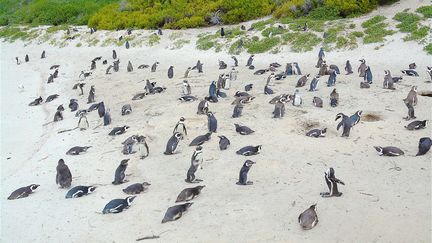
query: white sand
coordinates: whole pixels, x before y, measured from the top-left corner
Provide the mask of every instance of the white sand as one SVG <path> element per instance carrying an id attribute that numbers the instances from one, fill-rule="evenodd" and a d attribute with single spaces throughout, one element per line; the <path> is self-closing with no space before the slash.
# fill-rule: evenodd
<path id="1" fill-rule="evenodd" d="M 172 206 L 180 190 L 193 185 L 184 182 L 194 148 L 187 146 L 193 138 L 207 132 L 207 117 L 195 115 L 198 102 L 182 103 L 178 102 L 184 71 L 199 59 L 204 63 L 204 74 L 191 73 L 192 94 L 201 98 L 207 95 L 209 83 L 225 70 L 217 70 L 217 60 L 223 60 L 231 66 L 232 62 L 228 54 L 198 51 L 193 48 L 194 36 L 190 44 L 179 50 L 166 50 L 168 33 L 158 46 L 126 49 L 122 47 L 57 48 L 41 45 L 24 46 L 19 42 L 11 44 L 1 43 L 1 233 L 1 242 L 131 242 L 138 238 L 164 232 L 158 242 L 431 242 L 431 153 L 415 158 L 419 138 L 431 135 L 431 130 L 409 131 L 404 128 L 407 110 L 402 100 L 414 84 L 420 91 L 432 89 L 425 69 L 432 61 L 417 43 L 400 41 L 402 34 L 398 34 L 378 51 L 372 44 L 352 51 L 326 52 L 327 61 L 342 68 L 348 58 L 356 71 L 360 58 L 365 58 L 374 75 L 374 83 L 370 89 L 359 89 L 359 75 L 346 76 L 344 71 L 338 78 L 336 86 L 341 96 L 340 105 L 336 108 L 329 107 L 329 95 L 332 89 L 325 86 L 326 77 L 321 78 L 318 92 L 307 92 L 308 84 L 300 90 L 304 103 L 300 108 L 287 104 L 286 116 L 279 120 L 272 119 L 273 106 L 267 103 L 272 97 L 263 94 L 266 75 L 256 76 L 244 66 L 249 55 L 238 55 L 240 63 L 238 79 L 227 92 L 228 98 L 210 106 L 219 122 L 218 131 L 204 147 L 204 169 L 196 173 L 206 186 L 187 213 L 179 221 L 160 224 L 167 207 Z M 103 101 L 111 111 L 113 125 L 95 128 L 101 123 L 96 111 L 87 115 L 92 129 L 57 134 L 61 130 L 75 127 L 78 121 L 67 107 L 70 98 L 77 98 L 81 108 L 88 108 L 87 96 L 90 85 L 96 85 L 96 102 Z M 64 159 L 74 175 L 72 185 L 99 185 L 94 194 L 74 200 L 65 200 L 66 191 L 55 184 L 56 165 L 60 158 Z M 317 50 L 305 53 L 258 54 L 253 64 L 258 68 L 264 68 L 272 62 L 284 63 L 298 61 L 303 73 L 315 74 Z M 99 213 L 110 199 L 127 197 L 122 191 L 127 185 L 143 181 L 151 182 L 149 191 L 137 197 L 130 208 L 118 215 L 103 215 Z M 120 59 L 120 72 L 105 76 L 106 66 L 100 62 L 87 83 L 84 98 L 71 89 L 81 70 L 88 70 L 91 59 L 101 55 L 111 63 L 111 49 L 116 49 Z M 360 121 L 347 139 L 339 136 L 334 119 L 337 113 L 353 114 L 357 110 L 378 114 L 384 119 L 376 122 Z M 237 186 L 238 173 L 246 157 L 236 155 L 235 151 L 244 146 L 263 144 L 262 154 L 249 158 L 257 162 L 248 174 L 254 185 L 245 187 Z M 146 135 L 150 149 L 150 156 L 142 161 L 135 155 L 125 156 L 121 154 L 121 141 L 133 134 Z M 180 116 L 185 116 L 190 135 L 180 143 L 179 153 L 171 156 L 162 155 L 174 126 Z M 233 94 L 249 83 L 254 83 L 253 95 L 257 98 L 244 109 L 242 118 L 231 119 Z M 389 69 L 395 77 L 412 62 L 417 62 L 419 77 L 406 77 L 392 91 L 381 89 L 384 71 Z M 321 198 L 319 193 L 327 190 L 323 174 L 328 167 L 335 168 L 336 176 L 347 184 L 338 188 L 345 194 L 339 198 Z M 301 231 L 297 221 L 298 214 L 316 202 L 319 224 L 311 231 Z M 147 78 L 167 88 L 166 92 L 131 101 L 133 95 L 143 90 Z M 131 158 L 127 171 L 129 183 L 118 186 L 111 185 L 116 167 L 123 158 Z M 25 199 L 11 201 L 5 200 L 14 189 L 33 183 L 41 184 L 36 192 Z M 419 103 L 414 109 L 419 120 L 431 119 L 432 98 L 419 96 Z M 273 83 L 274 93 L 293 93 L 299 76 L 290 76 L 284 80 Z M 406 156 L 394 158 L 378 157 L 373 145 L 401 147 Z M 327 138 L 317 139 L 305 137 L 305 123 L 315 123 L 328 128 Z M 32 108 L 26 105 L 40 95 L 44 98 L 55 93 L 60 94 L 59 98 L 50 103 Z M 91 145 L 88 153 L 77 156 L 66 156 L 65 151 L 76 145 Z M 234 123 L 246 124 L 256 131 L 253 135 L 242 136 L 235 133 Z M 41 126 L 53 119 L 56 107 L 61 104 L 65 105 L 64 121 Z M 113 139 L 107 135 L 114 126 L 130 125 L 131 130 Z M 46 84 L 52 64 L 60 64 L 60 74 L 53 84 Z M 232 141 L 228 151 L 219 151 L 217 135 L 225 135 Z M 136 69 L 139 64 L 151 64 L 157 60 L 161 63 L 156 73 Z M 129 102 L 134 110 L 130 116 L 120 116 L 121 106 Z M 324 99 L 324 108 L 320 109 L 312 106 L 313 95 Z M 18 66 L 14 62 L 15 55 L 23 59 L 28 52 L 31 61 Z M 168 80 L 165 72 L 171 64 L 175 67 L 175 79 Z M 125 72 L 128 59 L 133 63 L 135 70 L 131 73 Z M 47 50 L 47 59 L 39 60 L 42 50 Z M 20 93 L 17 86 L 22 83 L 26 88 Z M 395 163 L 402 171 L 391 170 Z"/>

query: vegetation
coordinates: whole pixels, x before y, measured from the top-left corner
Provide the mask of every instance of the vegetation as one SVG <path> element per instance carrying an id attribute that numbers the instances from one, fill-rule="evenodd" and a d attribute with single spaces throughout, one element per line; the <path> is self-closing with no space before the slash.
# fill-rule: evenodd
<path id="1" fill-rule="evenodd" d="M 264 38 L 260 40 L 259 39 L 259 38 L 255 36 L 252 39 L 245 42 L 245 46 L 247 49 L 248 53 L 253 54 L 266 52 L 270 50 L 274 47 L 277 46 L 280 42 L 280 38 L 278 37 Z"/>
<path id="2" fill-rule="evenodd" d="M 185 45 L 190 43 L 190 41 L 189 40 L 180 39 L 176 40 L 173 44 L 173 47 L 170 49 L 179 49 L 183 47 Z"/>
<path id="3" fill-rule="evenodd" d="M 432 43 L 430 43 L 424 47 L 424 50 L 430 55 L 432 55 Z"/>
<path id="4" fill-rule="evenodd" d="M 196 42 L 196 45 L 197 49 L 202 50 L 208 50 L 215 46 L 217 40 L 217 35 L 207 34 L 201 34 Z"/>
<path id="5" fill-rule="evenodd" d="M 398 12 L 394 17 L 394 19 L 400 23 L 395 26 L 401 30 L 399 31 L 406 33 L 410 33 L 403 39 L 406 41 L 421 41 L 427 36 L 430 29 L 428 26 L 423 26 L 420 24 L 420 20 L 422 19 L 420 15 L 414 13 L 402 12 Z M 427 13 L 427 7 L 426 9 L 421 10 L 419 10 Z"/>
<path id="6" fill-rule="evenodd" d="M 299 32 L 297 33 L 288 33 L 283 35 L 282 37 L 283 39 L 285 44 L 290 44 L 291 46 L 291 50 L 295 52 L 299 52 L 310 51 L 322 41 L 316 34 L 308 32 Z"/>
<path id="7" fill-rule="evenodd" d="M 426 18 L 432 18 L 432 5 L 428 5 L 430 6 L 425 6 L 419 7 L 417 10 L 416 8 L 416 12 L 420 13 Z"/>
<path id="8" fill-rule="evenodd" d="M 390 30 L 387 29 L 388 25 L 388 24 L 384 22 L 387 18 L 383 16 L 376 16 L 366 21 L 361 24 L 362 27 L 365 28 L 365 35 L 363 39 L 363 43 L 367 44 L 371 43 L 375 43 L 384 42 L 386 36 L 394 34 L 394 31 Z"/>

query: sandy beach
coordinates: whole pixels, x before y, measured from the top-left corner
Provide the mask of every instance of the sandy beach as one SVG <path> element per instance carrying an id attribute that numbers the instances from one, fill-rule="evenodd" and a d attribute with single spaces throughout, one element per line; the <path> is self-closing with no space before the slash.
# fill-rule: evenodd
<path id="1" fill-rule="evenodd" d="M 328 76 L 322 77 L 316 92 L 308 92 L 309 82 L 299 90 L 304 102 L 299 108 L 287 103 L 285 118 L 272 119 L 273 106 L 267 102 L 277 94 L 294 93 L 299 75 L 289 76 L 284 80 L 272 81 L 273 96 L 263 94 L 267 74 L 255 75 L 245 65 L 250 54 L 236 55 L 239 61 L 238 78 L 226 92 L 228 97 L 209 105 L 218 120 L 218 131 L 203 147 L 204 168 L 196 173 L 204 181 L 199 184 L 206 186 L 188 211 L 178 221 L 160 224 L 166 209 L 174 205 L 178 193 L 185 188 L 195 186 L 184 181 L 194 147 L 188 146 L 192 139 L 207 132 L 207 117 L 196 113 L 198 102 L 179 102 L 184 71 L 199 60 L 204 63 L 204 74 L 192 71 L 188 79 L 194 95 L 200 99 L 208 95 L 208 86 L 222 73 L 228 73 L 233 63 L 228 53 L 196 50 L 191 43 L 180 49 L 169 50 L 168 29 L 157 46 L 149 47 L 75 47 L 53 48 L 46 44 L 24 46 L 22 42 L 0 43 L 1 119 L 1 242 L 133 242 L 140 237 L 160 235 L 154 242 L 431 242 L 431 153 L 416 157 L 419 138 L 432 136 L 430 127 L 416 131 L 405 130 L 407 109 L 402 100 L 415 84 L 419 92 L 432 90 L 426 66 L 431 66 L 432 60 L 416 42 L 402 42 L 400 33 L 391 36 L 384 46 L 375 51 L 374 45 L 365 45 L 353 50 L 326 52 L 326 61 L 343 69 L 346 60 L 350 60 L 356 72 L 362 57 L 371 68 L 375 79 L 370 89 L 360 89 L 358 74 L 346 75 L 344 71 L 337 77 L 336 88 L 340 95 L 340 103 L 335 109 L 329 105 L 329 96 L 334 87 L 325 87 Z M 104 127 L 96 111 L 88 114 L 90 129 L 83 131 L 57 132 L 75 127 L 79 120 L 67 106 L 71 98 L 77 99 L 81 110 L 88 108 L 87 95 L 91 84 L 96 88 L 96 102 L 104 101 L 112 116 L 112 124 Z M 287 62 L 298 62 L 304 74 L 314 75 L 319 71 L 315 66 L 319 49 L 303 53 L 293 53 L 285 50 L 277 54 L 256 54 L 254 62 L 256 69 L 267 68 L 271 62 L 282 63 L 281 72 Z M 57 161 L 63 158 L 73 174 L 72 185 L 97 185 L 93 194 L 77 199 L 65 200 L 66 189 L 59 189 L 55 182 Z M 144 181 L 152 183 L 148 191 L 137 196 L 130 208 L 119 214 L 102 215 L 102 208 L 112 199 L 127 197 L 121 190 L 130 184 Z M 116 49 L 120 60 L 120 72 L 105 75 L 106 66 L 99 62 L 86 82 L 83 97 L 72 88 L 82 70 L 90 71 L 90 60 L 98 56 L 112 64 L 112 49 Z M 380 117 L 378 121 L 362 121 L 354 127 L 349 138 L 343 138 L 336 127 L 335 115 L 340 112 L 351 115 L 358 110 Z M 122 155 L 122 142 L 133 134 L 145 135 L 150 149 L 150 156 L 140 161 L 138 154 Z M 169 156 L 162 154 L 179 117 L 185 117 L 189 135 L 180 143 L 177 154 Z M 338 198 L 322 198 L 319 193 L 327 190 L 323 174 L 331 166 L 346 186 L 339 185 L 342 196 Z M 257 98 L 246 105 L 240 118 L 231 118 L 235 93 L 251 82 L 254 86 L 250 93 Z M 389 70 L 396 77 L 413 62 L 417 63 L 418 77 L 404 76 L 394 90 L 383 90 L 384 70 Z M 303 231 L 298 224 L 298 215 L 316 202 L 319 223 L 313 230 Z M 415 113 L 418 120 L 431 120 L 432 97 L 419 95 Z M 133 101 L 131 97 L 144 90 L 146 78 L 166 88 L 164 92 Z M 16 189 L 33 183 L 41 184 L 35 193 L 24 199 L 10 201 L 6 198 Z M 256 161 L 247 177 L 255 183 L 250 186 L 236 186 L 240 169 L 246 159 Z M 114 172 L 121 160 L 130 158 L 126 172 L 129 183 L 113 186 Z M 405 152 L 404 157 L 380 157 L 372 146 L 397 146 Z M 261 154 L 247 158 L 236 154 L 237 150 L 246 145 L 263 145 Z M 33 107 L 27 105 L 40 95 L 44 98 L 52 94 L 60 94 L 54 101 Z M 328 129 L 326 137 L 317 139 L 304 136 L 311 128 L 324 128 Z M 69 156 L 64 153 L 76 145 L 92 147 L 83 155 Z M 250 126 L 256 133 L 244 136 L 235 133 L 234 123 Z M 127 133 L 114 137 L 107 136 L 112 127 L 130 125 Z M 231 146 L 225 151 L 219 151 L 218 144 L 220 134 L 230 138 Z M 58 105 L 65 106 L 64 121 L 51 123 Z M 46 81 L 54 64 L 60 65 L 58 78 L 49 85 Z M 182 31 L 195 43 L 198 34 L 215 28 Z M 156 72 L 136 68 L 142 64 L 152 65 L 156 61 L 161 62 Z M 130 115 L 121 116 L 121 106 L 131 104 L 133 110 Z M 312 100 L 315 95 L 324 101 L 324 108 L 313 107 Z M 29 62 L 16 65 L 15 56 L 22 58 L 27 54 L 31 57 Z M 225 60 L 229 69 L 218 70 L 218 60 Z M 167 79 L 168 66 L 174 66 L 174 79 Z M 134 72 L 125 72 L 129 60 L 134 66 Z M 378 10 L 369 15 L 385 14 L 387 10 Z M 47 59 L 39 59 L 43 49 Z M 17 87 L 24 84 L 24 91 Z M 405 8 L 402 3 L 397 10 Z M 354 21 L 361 22 L 363 17 Z"/>

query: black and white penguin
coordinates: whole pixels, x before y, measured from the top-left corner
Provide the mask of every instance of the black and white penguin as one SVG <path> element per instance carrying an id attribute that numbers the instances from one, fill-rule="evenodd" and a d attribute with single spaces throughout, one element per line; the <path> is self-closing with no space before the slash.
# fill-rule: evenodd
<path id="1" fill-rule="evenodd" d="M 178 133 L 179 133 L 183 136 L 181 137 L 187 136 L 187 130 L 185 124 L 185 119 L 184 117 L 180 117 L 179 121 L 177 123 L 174 128 L 173 133 L 173 134 Z"/>
<path id="2" fill-rule="evenodd" d="M 20 188 L 12 192 L 8 198 L 6 199 L 10 200 L 13 200 L 22 198 L 27 197 L 35 191 L 40 185 L 35 184 L 31 184 L 31 185 L 23 187 Z"/>
<path id="3" fill-rule="evenodd" d="M 239 176 L 239 181 L 235 184 L 240 185 L 252 185 L 253 183 L 252 181 L 248 181 L 247 178 L 248 173 L 252 165 L 256 163 L 250 160 L 246 160 L 243 165 L 240 171 Z"/>
<path id="4" fill-rule="evenodd" d="M 412 86 L 411 89 L 408 94 L 406 98 L 406 99 L 412 106 L 416 106 L 418 102 L 417 93 L 417 86 Z"/>
<path id="5" fill-rule="evenodd" d="M 431 79 L 432 82 L 432 67 L 428 67 L 427 65 L 427 72 L 429 75 Z"/>
<path id="6" fill-rule="evenodd" d="M 53 121 L 56 122 L 60 121 L 64 119 L 63 117 L 63 113 L 64 109 L 63 105 L 59 105 L 61 106 L 58 106 L 56 113 L 55 113 Z"/>
<path id="7" fill-rule="evenodd" d="M 349 117 L 342 113 L 337 113 L 335 121 L 336 121 L 339 119 L 341 119 L 337 126 L 337 129 L 338 131 L 341 126 L 343 129 L 342 137 L 349 137 L 350 133 L 351 130 L 354 125 L 354 121 Z"/>
<path id="8" fill-rule="evenodd" d="M 132 205 L 131 204 L 136 197 L 137 196 L 129 196 L 124 199 L 115 199 L 110 201 L 104 208 L 102 212 L 103 214 L 114 213 L 119 213 L 128 208 Z"/>
<path id="9" fill-rule="evenodd" d="M 402 74 L 404 74 L 408 76 L 419 76 L 417 72 L 415 70 L 411 70 L 409 69 L 407 70 L 401 70 Z"/>
<path id="10" fill-rule="evenodd" d="M 187 172 L 185 182 L 190 183 L 198 183 L 202 181 L 201 179 L 196 179 L 195 174 L 196 171 L 200 168 L 202 169 L 203 158 L 202 157 L 202 148 L 201 146 L 197 146 L 191 158 L 191 164 Z"/>
<path id="11" fill-rule="evenodd" d="M 324 177 L 327 185 L 329 189 L 329 192 L 323 192 L 319 194 L 323 197 L 339 197 L 343 194 L 342 193 L 338 191 L 338 187 L 337 185 L 338 183 L 344 185 L 345 185 L 343 181 L 340 180 L 335 177 L 335 173 L 334 169 L 330 167 L 324 174 Z"/>
<path id="12" fill-rule="evenodd" d="M 77 126 L 81 131 L 85 130 L 89 128 L 89 123 L 87 119 L 86 112 L 82 112 L 81 111 L 80 116 L 78 123 L 78 126 Z"/>
<path id="13" fill-rule="evenodd" d="M 230 141 L 227 137 L 222 135 L 223 136 L 217 136 L 220 138 L 219 142 L 219 146 L 220 150 L 225 150 L 229 147 L 230 143 Z"/>
<path id="14" fill-rule="evenodd" d="M 216 81 L 212 81 L 212 82 L 209 87 L 209 99 L 210 97 L 209 101 L 216 102 L 218 101 L 217 94 L 217 90 Z"/>
<path id="15" fill-rule="evenodd" d="M 29 103 L 29 106 L 35 106 L 39 105 L 43 102 L 43 98 L 40 96 L 41 97 L 37 98 L 33 101 Z"/>
<path id="16" fill-rule="evenodd" d="M 293 97 L 292 102 L 293 106 L 301 106 L 302 104 L 302 99 L 300 93 L 298 89 L 296 89 L 294 94 Z"/>
<path id="17" fill-rule="evenodd" d="M 313 105 L 316 107 L 321 108 L 323 107 L 323 103 L 322 99 L 318 97 L 314 97 L 313 100 Z"/>
<path id="18" fill-rule="evenodd" d="M 415 113 L 414 106 L 412 101 L 406 98 L 404 99 L 403 100 L 408 109 L 408 116 L 404 118 L 407 120 L 416 119 Z"/>
<path id="19" fill-rule="evenodd" d="M 96 62 L 93 60 L 91 63 L 90 71 L 91 70 L 95 70 L 96 68 Z"/>
<path id="20" fill-rule="evenodd" d="M 189 146 L 196 146 L 204 144 L 204 142 L 209 141 L 211 137 L 211 133 L 210 132 L 203 135 L 197 136 L 197 137 L 193 139 L 191 143 L 190 142 Z"/>
<path id="21" fill-rule="evenodd" d="M 94 192 L 96 188 L 95 186 L 76 186 L 72 188 L 67 192 L 65 198 L 76 198 L 84 196 L 90 194 Z"/>
<path id="22" fill-rule="evenodd" d="M 152 66 L 151 68 L 151 72 L 156 72 L 157 67 L 159 64 L 160 63 L 156 61 Z"/>
<path id="23" fill-rule="evenodd" d="M 416 63 L 410 63 L 409 65 L 409 69 L 416 69 L 417 65 L 416 67 Z"/>
<path id="24" fill-rule="evenodd" d="M 170 155 L 175 153 L 177 147 L 180 140 L 184 138 L 183 137 L 181 133 L 177 132 L 176 131 L 168 141 L 166 147 L 166 149 L 164 153 L 166 155 Z"/>
<path id="25" fill-rule="evenodd" d="M 405 126 L 406 129 L 409 130 L 417 130 L 426 128 L 427 126 L 428 121 L 426 120 L 421 121 L 417 120 L 418 121 L 414 121 Z"/>
<path id="26" fill-rule="evenodd" d="M 46 57 L 46 53 L 44 49 L 41 55 L 41 59 L 47 58 Z"/>
<path id="27" fill-rule="evenodd" d="M 246 92 L 250 91 L 251 89 L 252 91 L 253 85 L 254 84 L 247 84 L 247 86 L 246 84 L 244 88 Z"/>
<path id="28" fill-rule="evenodd" d="M 404 155 L 404 152 L 400 149 L 396 147 L 392 146 L 383 147 L 379 146 L 374 146 L 374 147 L 380 156 L 399 156 Z"/>
<path id="29" fill-rule="evenodd" d="M 133 195 L 135 194 L 139 194 L 147 190 L 148 188 L 151 184 L 147 182 L 142 182 L 144 183 L 137 183 L 130 185 L 124 189 L 122 191 L 127 194 Z"/>
<path id="30" fill-rule="evenodd" d="M 127 115 L 128 115 L 132 112 L 132 108 L 130 104 L 126 104 L 122 106 L 121 112 L 122 116 Z"/>
<path id="31" fill-rule="evenodd" d="M 25 62 L 29 62 L 29 57 L 27 53 L 25 56 Z"/>
<path id="32" fill-rule="evenodd" d="M 170 221 L 174 221 L 177 220 L 182 217 L 183 213 L 187 211 L 187 209 L 194 203 L 186 203 L 184 204 L 176 205 L 168 208 L 161 223 L 165 223 Z"/>
<path id="33" fill-rule="evenodd" d="M 237 67 L 238 65 L 238 61 L 236 57 L 235 56 L 231 56 L 232 60 L 233 58 L 234 63 L 234 67 Z"/>
<path id="34" fill-rule="evenodd" d="M 127 168 L 129 159 L 123 159 L 120 163 L 115 172 L 115 177 L 113 182 L 111 183 L 114 185 L 118 185 L 124 183 L 129 181 L 123 179 L 125 179 L 125 171 Z"/>
<path id="35" fill-rule="evenodd" d="M 163 35 L 162 29 L 160 28 L 159 27 L 157 31 L 158 35 L 162 36 L 160 35 Z"/>
<path id="36" fill-rule="evenodd" d="M 297 82 L 296 87 L 303 87 L 306 83 L 309 78 L 310 74 L 309 74 L 302 76 Z"/>
<path id="37" fill-rule="evenodd" d="M 128 60 L 127 71 L 128 72 L 132 72 L 133 71 L 133 67 L 131 62 L 129 61 Z"/>
<path id="38" fill-rule="evenodd" d="M 88 99 L 87 105 L 88 104 L 95 102 L 95 89 L 94 85 L 91 85 L 89 92 Z"/>
<path id="39" fill-rule="evenodd" d="M 173 78 L 174 72 L 173 68 L 175 67 L 171 66 L 170 66 L 168 70 L 168 78 L 171 79 Z"/>
<path id="40" fill-rule="evenodd" d="M 309 208 L 299 215 L 298 220 L 298 221 L 300 225 L 303 230 L 309 230 L 316 226 L 317 222 L 318 224 L 318 219 L 316 211 L 316 204 L 312 205 Z"/>
<path id="41" fill-rule="evenodd" d="M 338 106 L 339 102 L 339 95 L 337 91 L 335 90 L 337 89 L 333 89 L 333 90 L 330 94 L 330 103 L 331 107 L 335 107 Z"/>
<path id="42" fill-rule="evenodd" d="M 352 67 L 349 60 L 347 60 L 345 66 L 345 71 L 347 72 L 346 75 L 349 75 L 353 73 L 352 68 Z"/>
<path id="43" fill-rule="evenodd" d="M 360 111 L 356 111 L 355 114 L 351 115 L 350 118 L 352 120 L 353 124 L 352 124 L 353 126 L 357 124 L 358 124 L 361 119 L 361 118 L 363 111 L 359 110 Z"/>
<path id="44" fill-rule="evenodd" d="M 114 72 L 118 72 L 119 70 L 119 66 L 120 60 L 117 60 L 113 62 L 113 68 Z"/>
<path id="45" fill-rule="evenodd" d="M 70 101 L 68 107 L 70 108 L 71 112 L 77 111 L 77 110 L 79 106 L 77 102 L 79 100 L 74 99 L 70 99 Z"/>
<path id="46" fill-rule="evenodd" d="M 234 123 L 236 132 L 242 135 L 248 135 L 254 133 L 255 131 L 246 126 L 240 126 L 239 124 L 235 124 Z"/>
<path id="47" fill-rule="evenodd" d="M 119 135 L 125 133 L 130 127 L 126 125 L 121 127 L 116 127 L 112 129 L 108 135 L 113 136 Z"/>
<path id="48" fill-rule="evenodd" d="M 253 62 L 254 55 L 252 55 L 248 58 L 246 66 L 251 66 Z"/>
<path id="49" fill-rule="evenodd" d="M 148 93 L 146 92 L 142 92 L 144 93 L 139 93 L 133 96 L 132 100 L 140 100 L 144 98 Z"/>
<path id="50" fill-rule="evenodd" d="M 54 94 L 49 96 L 48 96 L 45 101 L 45 103 L 46 103 L 50 102 L 59 97 L 59 95 L 58 94 Z"/>
<path id="51" fill-rule="evenodd" d="M 185 72 L 183 78 L 188 78 L 189 76 L 189 74 L 192 69 L 192 67 L 188 67 Z"/>
<path id="52" fill-rule="evenodd" d="M 278 102 L 275 103 L 275 107 L 273 113 L 273 118 L 280 118 L 284 117 L 285 112 L 285 108 L 286 98 L 282 97 L 283 98 L 280 98 Z"/>
<path id="53" fill-rule="evenodd" d="M 430 149 L 432 145 L 432 141 L 430 137 L 422 137 L 424 138 L 420 138 L 418 148 L 418 154 L 417 152 L 416 156 L 420 156 L 426 154 Z"/>
<path id="54" fill-rule="evenodd" d="M 129 49 L 130 47 L 129 41 L 126 41 L 125 46 L 126 49 Z"/>
<path id="55" fill-rule="evenodd" d="M 238 102 L 235 106 L 233 110 L 232 118 L 237 118 L 241 116 L 242 114 L 242 113 L 244 106 L 242 100 L 239 101 L 241 102 Z"/>
<path id="56" fill-rule="evenodd" d="M 181 191 L 178 196 L 175 202 L 177 203 L 179 202 L 183 202 L 192 200 L 200 194 L 202 189 L 206 186 L 204 185 L 202 186 L 198 186 L 191 188 L 186 188 Z"/>
<path id="57" fill-rule="evenodd" d="M 149 65 L 143 64 L 141 65 L 140 66 L 139 64 L 138 69 L 142 69 L 149 68 Z"/>
<path id="58" fill-rule="evenodd" d="M 117 54 L 115 50 L 112 50 L 112 57 L 114 60 L 117 59 Z"/>
<path id="59" fill-rule="evenodd" d="M 222 70 L 227 68 L 227 64 L 224 62 L 225 61 L 219 60 L 218 65 L 219 63 L 219 70 Z"/>
<path id="60" fill-rule="evenodd" d="M 185 95 L 181 97 L 177 100 L 180 100 L 182 102 L 189 102 L 197 100 L 198 98 L 194 96 L 189 95 Z"/>
<path id="61" fill-rule="evenodd" d="M 105 126 L 110 125 L 111 123 L 111 117 L 109 111 L 109 109 L 107 109 L 104 113 L 103 119 L 104 125 Z"/>
<path id="62" fill-rule="evenodd" d="M 361 63 L 358 69 L 359 77 L 365 77 L 366 68 L 367 68 L 366 62 L 365 59 L 358 60 L 361 62 Z"/>
<path id="63" fill-rule="evenodd" d="M 217 131 L 217 125 L 218 123 L 216 118 L 212 112 L 208 112 L 207 114 L 208 120 L 208 131 L 211 133 L 216 133 Z"/>
<path id="64" fill-rule="evenodd" d="M 262 148 L 262 145 L 257 145 L 259 146 L 246 146 L 237 151 L 236 150 L 236 154 L 240 155 L 249 156 L 259 154 Z"/>
<path id="65" fill-rule="evenodd" d="M 87 152 L 88 149 L 92 147 L 90 146 L 75 146 L 73 147 L 66 152 L 66 155 L 79 155 L 79 154 Z"/>
<path id="66" fill-rule="evenodd" d="M 203 68 L 202 70 L 203 66 L 203 62 L 202 64 L 199 59 L 196 64 L 192 69 L 193 70 L 197 70 L 199 74 L 200 73 L 203 73 Z"/>
<path id="67" fill-rule="evenodd" d="M 57 173 L 56 178 L 56 184 L 60 185 L 61 188 L 69 188 L 71 185 L 72 179 L 72 175 L 70 171 L 68 166 L 65 163 L 63 159 L 60 159 L 56 168 Z"/>
<path id="68" fill-rule="evenodd" d="M 191 87 L 188 81 L 186 80 L 183 81 L 182 91 L 183 95 L 191 95 Z"/>
<path id="69" fill-rule="evenodd" d="M 385 70 L 384 72 L 385 74 L 383 84 L 383 88 L 385 89 L 389 89 L 394 90 L 395 88 L 394 89 L 394 84 L 393 79 L 389 70 Z"/>
<path id="70" fill-rule="evenodd" d="M 326 128 L 322 129 L 313 129 L 305 134 L 307 135 L 305 136 L 318 138 L 321 137 L 325 137 L 326 133 Z"/>
<path id="71" fill-rule="evenodd" d="M 274 94 L 274 91 L 267 85 L 265 85 L 264 89 L 264 93 L 265 95 L 269 95 Z"/>

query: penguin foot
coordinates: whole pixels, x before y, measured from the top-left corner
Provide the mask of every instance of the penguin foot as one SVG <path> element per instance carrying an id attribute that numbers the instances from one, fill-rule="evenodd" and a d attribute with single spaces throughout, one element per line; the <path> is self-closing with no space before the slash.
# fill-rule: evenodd
<path id="1" fill-rule="evenodd" d="M 324 198 L 331 197 L 329 192 L 322 192 L 321 191 L 320 196 Z"/>
<path id="2" fill-rule="evenodd" d="M 247 183 L 245 184 L 249 185 L 253 185 L 253 182 L 251 181 L 247 181 Z"/>
<path id="3" fill-rule="evenodd" d="M 202 182 L 204 180 L 200 179 L 195 179 L 195 182 Z"/>

